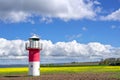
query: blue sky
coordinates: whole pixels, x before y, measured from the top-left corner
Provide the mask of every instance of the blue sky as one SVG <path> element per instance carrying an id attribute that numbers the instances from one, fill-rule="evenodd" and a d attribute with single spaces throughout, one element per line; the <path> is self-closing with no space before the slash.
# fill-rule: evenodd
<path id="1" fill-rule="evenodd" d="M 33 33 L 40 35 L 42 39 L 52 40 L 53 42 L 64 41 L 70 41 L 75 39 L 76 40 L 81 43 L 98 42 L 100 42 L 104 44 L 110 44 L 114 46 L 120 46 L 119 41 L 120 43 L 120 36 L 119 38 L 120 30 L 120 24 L 119 22 L 111 21 L 88 21 L 90 20 L 74 21 L 65 22 L 58 20 L 54 20 L 54 22 L 48 24 L 42 23 L 33 24 L 27 23 L 15 23 L 9 24 L 1 23 L 0 26 L 1 26 L 0 33 L 1 38 L 5 38 L 10 40 L 19 39 L 27 40 L 27 38 L 31 36 L 32 32 Z M 71 39 L 69 39 L 69 37 L 76 36 L 78 35 L 82 35 L 78 37 L 74 37 Z M 112 26 L 116 26 L 117 27 L 113 29 Z M 83 28 L 86 28 L 86 30 L 83 30 Z"/>
<path id="2" fill-rule="evenodd" d="M 49 42 L 49 39 L 52 43 L 53 44 L 57 44 L 58 42 L 62 42 L 67 44 L 68 42 L 81 44 L 95 43 L 95 42 L 99 43 L 103 45 L 110 45 L 113 47 L 119 48 L 120 46 L 120 36 L 119 38 L 120 32 L 120 0 L 73 0 L 75 1 L 69 0 L 65 0 L 67 1 L 61 0 L 52 0 L 48 2 L 47 0 L 40 0 L 32 1 L 34 0 L 29 1 L 19 0 L 17 3 L 16 0 L 12 0 L 8 1 L 4 0 L 0 0 L 0 39 L 4 39 L 9 41 L 14 40 L 19 40 L 26 41 L 32 34 L 36 34 L 40 36 L 42 40 L 45 40 Z M 76 42 L 73 41 L 75 40 Z"/>

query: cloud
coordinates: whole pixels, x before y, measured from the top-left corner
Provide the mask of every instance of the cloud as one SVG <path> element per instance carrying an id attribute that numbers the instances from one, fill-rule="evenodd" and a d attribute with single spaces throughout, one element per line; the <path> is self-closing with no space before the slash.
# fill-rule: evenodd
<path id="1" fill-rule="evenodd" d="M 116 29 L 118 27 L 114 25 L 113 26 L 112 24 L 111 29 Z"/>
<path id="2" fill-rule="evenodd" d="M 47 53 L 47 57 L 48 56 L 65 56 L 70 57 L 74 56 L 72 57 L 76 57 L 80 56 L 78 57 L 83 57 L 87 59 L 88 58 L 93 57 L 91 56 L 96 56 L 98 59 L 98 57 L 102 58 L 111 57 L 116 54 L 115 53 L 112 53 L 112 49 L 114 48 L 110 45 L 104 45 L 100 43 L 96 42 L 92 42 L 87 44 L 81 44 L 77 42 L 74 40 L 70 42 L 57 42 L 56 44 L 52 44 L 52 42 L 50 41 L 46 44 L 48 45 L 44 45 L 44 40 L 43 43 L 44 46 L 43 51 L 44 55 L 46 55 L 45 53 Z M 49 45 L 49 49 L 48 47 Z"/>
<path id="3" fill-rule="evenodd" d="M 69 40 L 74 40 L 79 38 L 82 37 L 82 34 L 79 34 L 75 35 L 66 35 L 66 38 Z"/>
<path id="4" fill-rule="evenodd" d="M 40 22 L 50 23 L 54 20 L 52 19 L 60 19 L 64 21 L 75 20 L 87 19 L 92 20 L 99 20 L 98 18 L 100 18 L 100 20 L 106 21 L 120 21 L 120 9 L 117 10 L 113 12 L 112 13 L 105 16 L 100 15 L 99 13 L 103 12 L 102 10 L 101 3 L 96 0 L 64 0 L 49 0 L 51 1 L 45 0 L 18 0 L 20 1 L 12 0 L 8 0 L 10 1 L 4 0 L 0 0 L 0 21 L 2 21 L 6 23 L 14 23 L 25 22 L 29 22 L 33 24 L 36 22 L 36 16 L 38 20 L 40 20 Z M 40 19 L 38 19 L 39 17 Z"/>
<path id="5" fill-rule="evenodd" d="M 8 57 L 12 56 L 10 57 L 15 56 L 26 56 L 26 52 L 24 48 L 26 47 L 24 47 L 25 45 L 24 46 L 25 41 L 21 40 L 7 40 L 3 38 L 0 38 L 0 44 L 1 42 L 0 49 L 0 56 L 3 57 Z"/>
<path id="6" fill-rule="evenodd" d="M 91 61 L 91 60 L 95 61 L 96 59 L 100 59 L 99 60 L 103 58 L 103 59 L 105 58 L 116 57 L 120 57 L 119 51 L 120 53 L 120 48 L 114 47 L 113 47 L 110 45 L 105 45 L 98 42 L 91 42 L 87 44 L 83 44 L 79 43 L 75 40 L 68 42 L 58 42 L 53 44 L 52 41 L 48 40 L 41 40 L 42 45 L 43 43 L 43 48 L 41 54 L 41 61 L 43 61 L 45 63 L 50 61 L 53 62 L 62 62 L 79 61 Z M 10 59 L 15 59 L 15 60 L 17 59 L 22 60 L 27 59 L 28 53 L 25 49 L 25 42 L 27 41 L 21 40 L 7 40 L 3 38 L 0 38 L 0 44 L 1 42 L 0 49 L 0 59 L 5 59 L 3 58 Z"/>
<path id="7" fill-rule="evenodd" d="M 101 5 L 101 3 L 97 1 L 94 1 L 95 4 Z"/>
<path id="8" fill-rule="evenodd" d="M 49 0 L 51 1 L 45 0 L 18 0 L 20 1 L 12 0 L 8 0 L 10 1 L 4 0 L 0 0 L 0 20 L 7 22 L 6 21 L 10 22 L 9 21 L 13 23 L 20 22 L 33 22 L 33 18 L 37 16 L 40 17 L 54 18 L 58 18 L 63 20 L 66 21 L 71 20 L 88 19 L 94 19 L 94 18 L 96 15 L 96 10 L 95 6 L 96 6 L 101 3 L 97 2 L 99 1 L 85 0 L 73 0 L 75 1 L 71 0 Z"/>
<path id="9" fill-rule="evenodd" d="M 113 12 L 110 14 L 106 16 L 102 16 L 101 19 L 102 20 L 115 21 L 120 21 L 120 9 L 116 10 L 115 12 Z"/>
<path id="10" fill-rule="evenodd" d="M 109 28 L 114 29 L 115 29 L 119 30 L 120 28 L 120 26 L 116 25 L 113 25 Z"/>
<path id="11" fill-rule="evenodd" d="M 82 30 L 85 31 L 88 29 L 86 27 L 82 27 Z"/>
<path id="12" fill-rule="evenodd" d="M 0 20 L 1 20 L 7 23 L 14 23 L 23 22 L 27 22 L 25 21 L 33 23 L 33 21 L 27 18 L 31 17 L 31 14 L 21 11 L 9 11 L 11 12 L 5 11 L 1 11 L 0 9 Z"/>
<path id="13" fill-rule="evenodd" d="M 40 22 L 45 22 L 46 24 L 51 23 L 52 23 L 52 19 L 50 18 L 44 17 L 40 19 Z"/>

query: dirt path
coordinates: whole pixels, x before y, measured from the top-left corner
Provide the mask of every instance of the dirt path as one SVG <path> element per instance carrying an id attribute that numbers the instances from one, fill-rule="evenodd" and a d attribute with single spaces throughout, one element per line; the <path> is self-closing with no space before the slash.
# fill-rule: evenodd
<path id="1" fill-rule="evenodd" d="M 0 80 L 120 80 L 120 79 L 116 79 L 111 77 L 113 74 L 108 73 L 104 73 L 100 74 L 101 73 L 97 74 L 99 73 L 96 74 L 86 73 L 81 73 L 77 74 L 46 74 L 42 75 L 39 77 L 30 77 L 22 75 L 16 76 L 18 75 L 12 76 L 14 75 L 8 76 L 0 76 Z"/>

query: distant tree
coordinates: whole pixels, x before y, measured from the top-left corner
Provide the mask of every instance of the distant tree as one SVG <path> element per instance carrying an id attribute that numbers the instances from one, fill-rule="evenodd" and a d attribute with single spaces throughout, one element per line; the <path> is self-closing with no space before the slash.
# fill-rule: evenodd
<path id="1" fill-rule="evenodd" d="M 108 58 L 104 60 L 101 60 L 99 63 L 99 65 L 109 65 L 116 66 L 120 65 L 120 58 Z"/>

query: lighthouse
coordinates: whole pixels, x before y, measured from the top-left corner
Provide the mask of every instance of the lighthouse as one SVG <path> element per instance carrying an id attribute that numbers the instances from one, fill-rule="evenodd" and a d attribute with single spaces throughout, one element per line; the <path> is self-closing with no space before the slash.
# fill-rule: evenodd
<path id="1" fill-rule="evenodd" d="M 28 59 L 29 57 L 29 70 L 28 75 L 33 76 L 39 76 L 40 74 L 40 52 L 42 49 L 40 41 L 40 38 L 38 36 L 34 35 L 33 36 L 29 38 L 29 40 L 26 44 L 26 50 L 30 51 L 29 52 L 28 57 L 29 55 Z"/>

